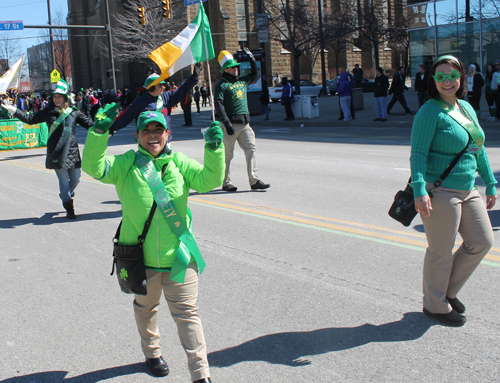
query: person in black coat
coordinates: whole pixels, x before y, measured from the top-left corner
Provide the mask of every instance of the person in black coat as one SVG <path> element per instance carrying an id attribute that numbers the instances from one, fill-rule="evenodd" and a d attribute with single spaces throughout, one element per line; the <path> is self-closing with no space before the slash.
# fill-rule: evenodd
<path id="1" fill-rule="evenodd" d="M 73 198 L 75 189 L 80 182 L 81 174 L 81 160 L 76 133 L 76 126 L 79 125 L 86 129 L 94 125 L 93 121 L 75 107 L 68 107 L 68 101 L 69 85 L 63 80 L 59 80 L 54 91 L 50 96 L 50 102 L 46 108 L 38 112 L 27 114 L 13 106 L 3 105 L 1 106 L 18 119 L 29 125 L 41 123 L 46 123 L 49 129 L 49 136 L 47 144 L 46 169 L 54 169 L 59 181 L 60 197 L 69 219 L 76 219 Z"/>
<path id="2" fill-rule="evenodd" d="M 373 121 L 379 121 L 383 122 L 387 121 L 387 105 L 386 103 L 387 93 L 389 86 L 389 81 L 387 76 L 383 72 L 383 68 L 379 67 L 377 70 L 377 75 L 374 81 L 374 92 L 376 112 L 376 117 Z"/>
<path id="3" fill-rule="evenodd" d="M 404 91 L 408 89 L 405 84 L 405 67 L 400 67 L 398 72 L 394 74 L 393 80 L 389 90 L 389 95 L 393 94 L 393 96 L 387 108 L 387 113 L 391 114 L 390 112 L 395 103 L 398 101 L 409 116 L 415 114 L 408 107 L 404 95 Z"/>
<path id="4" fill-rule="evenodd" d="M 427 94 L 427 86 L 429 74 L 425 69 L 424 64 L 418 64 L 418 71 L 415 77 L 415 92 L 417 92 L 419 107 L 420 108 L 429 98 Z"/>

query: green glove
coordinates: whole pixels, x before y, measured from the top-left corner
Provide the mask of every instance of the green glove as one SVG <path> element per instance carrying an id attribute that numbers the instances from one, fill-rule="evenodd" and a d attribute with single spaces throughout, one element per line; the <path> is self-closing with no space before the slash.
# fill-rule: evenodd
<path id="1" fill-rule="evenodd" d="M 215 121 L 210 123 L 210 127 L 207 129 L 203 131 L 204 141 L 205 139 L 206 144 L 213 148 L 218 148 L 221 144 L 223 140 L 223 132 L 221 128 L 220 129 L 220 125 L 219 121 Z"/>
<path id="2" fill-rule="evenodd" d="M 110 103 L 112 104 L 107 104 L 104 108 L 100 108 L 97 113 L 94 120 L 95 122 L 94 129 L 98 129 L 103 132 L 108 132 L 111 126 L 116 118 L 118 114 L 117 110 L 119 105 L 116 103 Z"/>

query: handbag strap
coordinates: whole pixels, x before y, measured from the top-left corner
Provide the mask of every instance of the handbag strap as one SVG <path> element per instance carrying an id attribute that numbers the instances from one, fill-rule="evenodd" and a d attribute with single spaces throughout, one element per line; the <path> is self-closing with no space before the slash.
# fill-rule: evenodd
<path id="1" fill-rule="evenodd" d="M 463 154 L 465 153 L 472 139 L 471 138 L 469 134 L 469 140 L 463 150 L 459 153 L 456 156 L 450 164 L 441 175 L 436 182 L 433 183 L 434 187 L 430 190 L 429 194 L 432 198 L 432 192 L 443 183 L 446 178 L 458 162 Z M 410 185 L 412 181 L 412 180 L 411 176 L 410 176 L 407 187 L 411 187 Z"/>
<path id="2" fill-rule="evenodd" d="M 141 247 L 145 240 L 155 212 L 157 207 L 157 205 L 156 200 L 154 200 L 150 213 L 146 222 L 142 233 L 138 238 L 138 243 Z M 115 236 L 113 239 L 113 243 L 118 243 L 118 241 L 120 234 L 123 219 L 122 219 L 117 229 Z M 164 165 L 162 169 L 162 179 L 164 175 L 166 168 L 167 165 Z"/>

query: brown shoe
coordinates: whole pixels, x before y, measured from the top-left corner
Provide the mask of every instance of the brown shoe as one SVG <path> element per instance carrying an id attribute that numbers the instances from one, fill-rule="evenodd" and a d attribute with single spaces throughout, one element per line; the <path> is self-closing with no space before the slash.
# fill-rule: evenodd
<path id="1" fill-rule="evenodd" d="M 429 317 L 437 320 L 444 324 L 451 326 L 457 327 L 461 327 L 466 323 L 467 319 L 464 315 L 460 314 L 454 310 L 448 313 L 444 314 L 435 314 L 428 311 L 427 309 L 423 308 L 423 313 Z"/>
<path id="2" fill-rule="evenodd" d="M 251 189 L 254 190 L 260 190 L 269 188 L 271 186 L 270 184 L 266 184 L 259 180 L 255 183 L 256 184 L 251 185 Z"/>

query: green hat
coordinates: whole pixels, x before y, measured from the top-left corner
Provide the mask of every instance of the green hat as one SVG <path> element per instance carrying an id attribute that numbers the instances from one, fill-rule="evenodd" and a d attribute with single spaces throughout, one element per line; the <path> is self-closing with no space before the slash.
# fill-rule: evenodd
<path id="1" fill-rule="evenodd" d="M 158 74 L 151 74 L 145 81 L 144 86 L 147 90 L 149 88 L 151 83 L 160 77 Z M 165 84 L 165 81 L 161 81 L 158 83 L 162 84 Z"/>
<path id="2" fill-rule="evenodd" d="M 221 51 L 218 57 L 218 60 L 221 67 L 221 73 L 225 71 L 223 70 L 230 67 L 238 66 L 241 65 L 235 61 L 232 54 L 228 51 L 226 50 L 222 50 L 224 51 Z"/>
<path id="3" fill-rule="evenodd" d="M 141 113 L 137 121 L 137 129 L 141 131 L 145 128 L 147 124 L 154 121 L 159 123 L 166 129 L 168 129 L 168 125 L 164 117 L 161 113 L 154 111 L 147 111 Z"/>
<path id="4" fill-rule="evenodd" d="M 53 92 L 50 96 L 50 100 L 52 101 L 53 95 L 56 94 L 60 94 L 64 96 L 66 101 L 68 100 L 69 87 L 68 83 L 64 80 L 60 79 L 56 84 L 55 90 Z"/>

